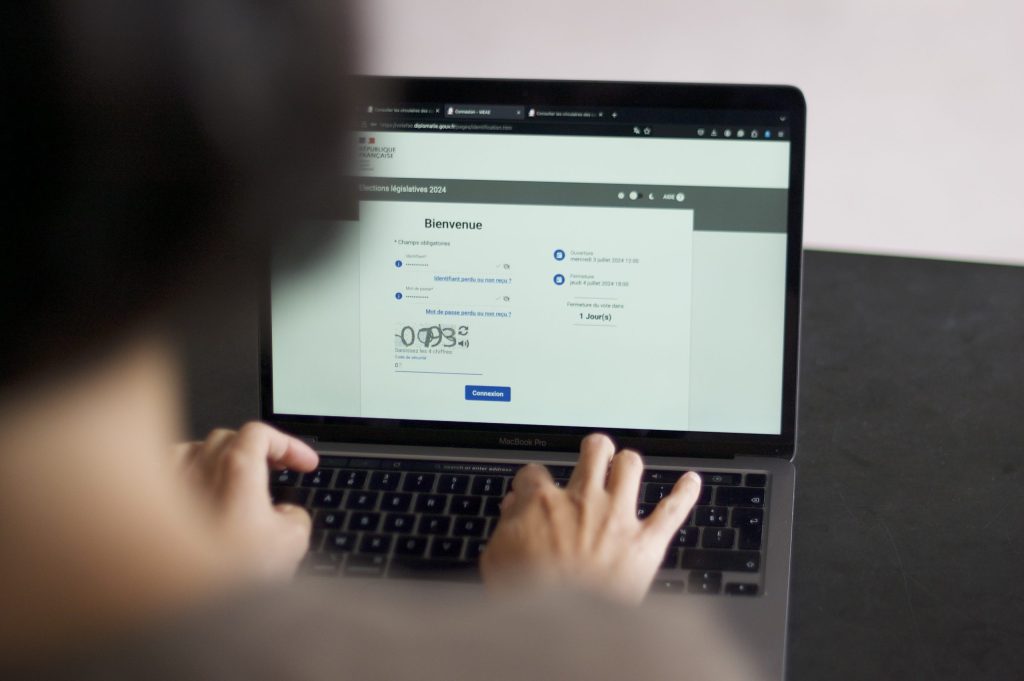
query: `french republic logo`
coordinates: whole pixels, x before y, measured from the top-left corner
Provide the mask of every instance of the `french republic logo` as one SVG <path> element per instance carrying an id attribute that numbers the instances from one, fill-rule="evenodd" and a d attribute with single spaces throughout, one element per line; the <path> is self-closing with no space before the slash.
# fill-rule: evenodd
<path id="1" fill-rule="evenodd" d="M 386 160 L 391 160 L 394 156 L 396 147 L 383 144 L 378 144 L 378 138 L 375 136 L 358 136 L 358 155 L 360 162 L 361 169 L 365 171 L 372 170 L 375 161 Z"/>

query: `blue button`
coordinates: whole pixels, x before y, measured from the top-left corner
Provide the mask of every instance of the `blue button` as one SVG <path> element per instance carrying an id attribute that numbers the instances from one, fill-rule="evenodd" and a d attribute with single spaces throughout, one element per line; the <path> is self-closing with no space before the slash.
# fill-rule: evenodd
<path id="1" fill-rule="evenodd" d="M 510 402 L 511 398 L 511 388 L 507 386 L 495 386 L 465 385 L 465 399 L 472 401 L 489 401 Z"/>

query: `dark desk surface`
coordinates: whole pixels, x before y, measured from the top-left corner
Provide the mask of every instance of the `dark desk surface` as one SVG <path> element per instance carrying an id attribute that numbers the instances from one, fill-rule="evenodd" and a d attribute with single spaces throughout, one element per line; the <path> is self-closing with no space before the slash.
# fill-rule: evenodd
<path id="1" fill-rule="evenodd" d="M 789 678 L 796 680 L 1024 679 L 1024 451 L 1024 268 L 1017 268 L 808 251 L 806 257 L 796 509 L 790 624 Z M 257 414 L 255 320 L 249 309 L 227 324 L 236 330 L 208 340 L 191 364 L 193 428 L 199 434 L 218 424 L 236 424 Z"/>

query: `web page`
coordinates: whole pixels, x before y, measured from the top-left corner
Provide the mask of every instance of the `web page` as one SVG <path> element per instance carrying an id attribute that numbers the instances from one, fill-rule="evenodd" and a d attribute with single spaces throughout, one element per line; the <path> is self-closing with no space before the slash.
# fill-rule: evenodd
<path id="1" fill-rule="evenodd" d="M 358 221 L 337 226 L 341 233 L 312 270 L 274 282 L 272 292 L 273 398 L 276 413 L 438 421 L 777 434 L 781 420 L 788 142 L 388 131 L 360 134 L 360 205 Z"/>

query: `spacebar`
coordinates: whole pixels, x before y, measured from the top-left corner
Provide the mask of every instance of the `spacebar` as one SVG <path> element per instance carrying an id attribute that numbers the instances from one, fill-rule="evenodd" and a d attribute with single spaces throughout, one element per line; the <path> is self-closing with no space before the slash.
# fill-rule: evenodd
<path id="1" fill-rule="evenodd" d="M 448 581 L 480 581 L 480 573 L 475 563 L 456 560 L 430 560 L 397 556 L 392 559 L 389 576 L 394 577 L 425 579 L 434 579 Z"/>
<path id="2" fill-rule="evenodd" d="M 760 564 L 760 553 L 747 551 L 687 549 L 683 552 L 682 569 L 725 571 L 758 572 Z"/>

